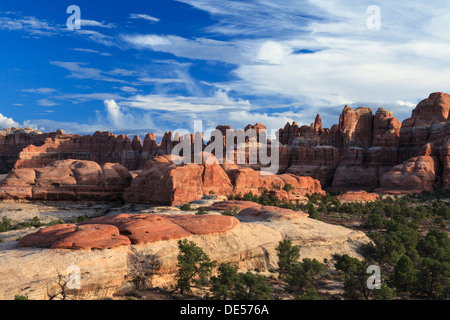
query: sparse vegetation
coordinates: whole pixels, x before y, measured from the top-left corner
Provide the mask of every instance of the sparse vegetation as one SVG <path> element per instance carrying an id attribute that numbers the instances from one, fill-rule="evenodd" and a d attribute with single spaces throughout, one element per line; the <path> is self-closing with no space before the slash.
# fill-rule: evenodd
<path id="1" fill-rule="evenodd" d="M 204 215 L 208 214 L 208 212 L 205 207 L 199 207 L 197 213 L 196 211 L 196 215 Z"/>
<path id="2" fill-rule="evenodd" d="M 285 239 L 279 243 L 276 249 L 279 262 L 278 261 L 279 269 L 279 274 L 281 278 L 291 273 L 292 269 L 297 262 L 300 257 L 300 250 L 297 246 L 292 246 L 291 240 Z"/>
<path id="3" fill-rule="evenodd" d="M 190 205 L 191 204 L 185 204 L 183 205 L 179 208 L 183 211 L 192 211 L 192 209 Z"/>
<path id="4" fill-rule="evenodd" d="M 70 223 L 75 224 L 76 224 L 86 221 L 90 219 L 87 215 L 83 215 L 78 217 L 77 218 L 70 221 Z"/>
<path id="5" fill-rule="evenodd" d="M 228 209 L 222 212 L 222 215 L 227 216 L 236 216 L 239 212 L 239 208 L 236 206 L 235 205 L 232 209 Z"/>
<path id="6" fill-rule="evenodd" d="M 177 279 L 177 288 L 182 295 L 187 292 L 191 292 L 191 288 L 194 286 L 204 286 L 216 265 L 216 261 L 211 261 L 207 254 L 199 247 L 194 242 L 184 239 L 178 241 L 179 254 L 177 258 L 178 260 L 177 266 L 179 269 L 176 277 Z"/>
<path id="7" fill-rule="evenodd" d="M 283 188 L 283 190 L 289 193 L 290 192 L 295 189 L 291 184 L 285 184 Z"/>

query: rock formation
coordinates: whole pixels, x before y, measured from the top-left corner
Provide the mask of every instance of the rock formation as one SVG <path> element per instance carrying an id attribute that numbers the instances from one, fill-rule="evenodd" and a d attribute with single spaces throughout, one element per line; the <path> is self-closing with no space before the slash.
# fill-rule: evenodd
<path id="1" fill-rule="evenodd" d="M 335 196 L 335 198 L 344 203 L 349 202 L 359 202 L 364 203 L 371 202 L 375 201 L 381 197 L 377 194 L 373 193 L 368 193 L 364 191 L 350 191 L 345 193 L 341 194 Z"/>
<path id="2" fill-rule="evenodd" d="M 138 169 L 140 165 L 140 156 L 142 153 L 142 147 L 140 139 L 136 136 L 132 141 L 128 136 L 122 135 L 117 136 L 107 132 L 97 132 L 91 136 L 83 136 L 62 134 L 45 140 L 45 143 L 39 146 L 34 145 L 30 145 L 22 150 L 16 163 L 14 168 L 36 168 L 43 167 L 55 161 L 70 159 L 95 161 L 99 164 L 109 163 L 118 163 L 126 167 L 130 170 Z"/>
<path id="3" fill-rule="evenodd" d="M 211 194 L 222 195 L 244 195 L 251 192 L 255 195 L 261 195 L 267 191 L 271 191 L 282 200 L 291 200 L 302 199 L 307 194 L 320 193 L 324 194 L 319 181 L 315 180 L 310 177 L 301 177 L 290 174 L 276 175 L 264 175 L 260 172 L 249 168 L 243 169 L 236 168 L 229 171 L 229 176 L 216 161 L 205 161 L 201 164 L 177 165 L 171 161 L 172 157 L 156 157 L 146 164 L 146 169 L 135 178 L 129 188 L 125 190 L 124 198 L 127 203 L 143 203 L 167 205 L 179 205 L 199 200 L 205 195 Z M 203 153 L 203 158 L 215 159 L 211 154 Z M 289 184 L 293 190 L 287 191 L 283 189 Z"/>
<path id="4" fill-rule="evenodd" d="M 34 145 L 38 146 L 43 144 L 47 138 L 56 137 L 63 131 L 59 131 L 54 133 L 41 133 L 40 131 L 27 128 L 23 129 L 13 128 L 8 128 L 0 131 L 0 174 L 7 174 L 14 166 L 18 158 L 19 153 L 25 148 L 30 145 Z"/>
<path id="5" fill-rule="evenodd" d="M 421 156 L 412 158 L 397 166 L 396 166 L 382 177 L 380 181 L 380 188 L 378 191 L 385 193 L 420 193 L 423 191 L 428 191 L 433 192 L 436 187 L 436 172 L 438 165 L 438 161 L 435 157 L 427 156 Z"/>
<path id="6" fill-rule="evenodd" d="M 323 127 L 321 118 L 318 114 L 312 124 L 301 126 L 295 122 L 286 124 L 278 133 L 279 168 L 278 173 L 310 177 L 320 182 L 323 189 L 333 192 L 365 190 L 369 192 L 395 186 L 397 182 L 388 183 L 396 176 L 390 172 L 395 167 L 406 162 L 405 167 L 410 167 L 411 159 L 423 156 L 422 149 L 426 144 L 432 143 L 434 147 L 435 178 L 433 183 L 428 180 L 414 191 L 435 189 L 437 187 L 450 188 L 450 124 L 448 120 L 450 109 L 450 95 L 442 93 L 432 93 L 428 98 L 420 102 L 413 111 L 411 117 L 400 123 L 390 111 L 380 107 L 373 115 L 372 109 L 363 107 L 355 109 L 345 106 L 337 124 L 328 129 Z M 145 136 L 143 143 L 139 137 L 118 136 L 105 132 L 97 132 L 91 136 L 67 135 L 62 130 L 52 133 L 41 133 L 35 130 L 10 128 L 0 131 L 0 173 L 7 173 L 13 167 L 17 169 L 32 169 L 41 168 L 58 160 L 74 159 L 97 162 L 100 166 L 106 163 L 118 163 L 129 169 L 137 179 L 139 173 L 156 177 L 158 169 L 146 168 L 146 163 L 154 157 L 171 155 L 173 148 L 186 139 L 199 142 L 203 150 L 214 142 L 215 137 L 205 142 L 200 132 L 183 138 L 179 133 L 166 132 L 160 143 L 156 142 L 155 134 L 150 133 Z M 203 164 L 186 168 L 164 168 L 165 172 L 185 172 L 189 176 L 201 176 L 202 182 L 188 188 L 194 194 L 185 200 L 198 198 L 200 194 L 209 193 L 226 194 L 231 188 L 236 192 L 235 180 L 239 182 L 242 190 L 254 190 L 257 194 L 259 189 L 267 187 L 266 179 L 259 179 L 258 185 L 246 185 L 240 182 L 242 175 L 254 180 L 253 173 L 244 169 L 259 171 L 268 165 L 262 165 L 258 151 L 267 148 L 270 157 L 272 140 L 262 141 L 259 136 L 255 142 L 246 137 L 244 148 L 246 152 L 242 163 L 232 164 L 224 163 L 220 165 L 225 172 L 225 176 L 217 165 L 207 166 Z M 227 130 L 239 135 L 245 130 L 233 130 L 230 126 L 222 125 L 216 128 L 222 135 L 220 145 L 226 150 Z M 268 130 L 263 124 L 259 123 L 245 127 L 259 133 Z M 147 178 L 140 176 L 135 185 L 143 184 Z M 158 198 L 157 191 L 154 196 L 145 196 L 149 199 Z M 233 153 L 236 161 L 237 149 L 235 145 Z M 200 152 L 191 148 L 191 154 Z M 256 156 L 256 162 L 252 163 L 252 156 Z M 288 197 L 280 192 L 280 197 Z M 165 190 L 173 188 L 167 185 Z"/>
<path id="7" fill-rule="evenodd" d="M 205 235 L 228 232 L 236 227 L 240 223 L 236 218 L 228 216 L 175 216 L 151 214 L 120 214 L 113 216 L 106 216 L 92 219 L 78 225 L 70 224 L 58 225 L 42 229 L 36 233 L 30 234 L 21 239 L 19 243 L 19 247 L 36 247 L 58 249 L 86 250 L 97 249 L 106 249 L 133 244 L 142 244 L 184 238 L 194 235 Z"/>
<path id="8" fill-rule="evenodd" d="M 68 160 L 60 160 L 41 168 L 30 169 L 26 168 L 22 169 L 13 169 L 5 179 L 0 186 L 0 199 L 53 200 L 74 200 L 113 201 L 121 199 L 124 189 L 130 185 L 132 178 L 130 174 L 126 168 L 119 164 L 106 163 L 101 166 L 92 161 Z"/>
<path id="9" fill-rule="evenodd" d="M 426 99 L 419 103 L 412 113 L 412 117 L 400 123 L 391 112 L 381 107 L 374 115 L 370 108 L 359 108 L 355 110 L 346 105 L 339 119 L 339 124 L 333 126 L 330 130 L 322 128 L 321 119 L 317 116 L 314 123 L 309 126 L 299 127 L 297 123 L 289 124 L 279 130 L 280 142 L 290 148 L 287 168 L 285 172 L 312 177 L 319 180 L 327 191 L 336 192 L 353 190 L 380 191 L 386 188 L 397 188 L 406 193 L 411 186 L 399 186 L 398 174 L 399 166 L 404 163 L 404 169 L 418 178 L 427 179 L 415 187 L 411 192 L 433 190 L 437 187 L 449 188 L 450 182 L 448 164 L 450 125 L 448 119 L 450 108 L 450 95 L 442 93 L 433 93 Z M 422 149 L 429 143 L 433 144 L 433 156 L 433 161 L 427 161 L 427 167 L 433 166 L 435 174 L 419 173 L 423 159 L 412 159 L 424 155 Z M 414 162 L 418 163 L 415 169 L 409 169 Z M 391 170 L 398 172 L 395 175 Z M 391 179 L 397 180 L 389 183 Z"/>

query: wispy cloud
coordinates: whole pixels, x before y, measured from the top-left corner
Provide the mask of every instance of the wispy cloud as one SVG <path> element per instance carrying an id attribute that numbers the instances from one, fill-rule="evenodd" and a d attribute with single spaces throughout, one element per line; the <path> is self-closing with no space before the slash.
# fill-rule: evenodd
<path id="1" fill-rule="evenodd" d="M 400 110 L 400 117 L 408 116 L 415 101 L 435 91 L 448 91 L 450 68 L 447 57 L 450 52 L 450 35 L 445 30 L 448 23 L 450 4 L 442 2 L 438 8 L 418 0 L 406 2 L 381 0 L 376 3 L 382 10 L 381 30 L 369 30 L 366 23 L 368 18 L 367 9 L 372 2 L 364 0 L 357 3 L 348 0 L 332 2 L 323 0 L 273 2 L 266 0 L 237 1 L 231 0 L 177 0 L 209 13 L 216 22 L 204 29 L 213 37 L 220 35 L 229 37 L 221 47 L 235 50 L 225 50 L 227 57 L 232 51 L 239 52 L 233 61 L 238 67 L 231 73 L 239 79 L 215 85 L 230 90 L 239 95 L 249 94 L 260 96 L 276 95 L 293 100 L 311 109 L 311 113 L 320 110 L 333 114 L 345 104 L 372 103 L 376 106 L 381 96 L 386 102 L 385 107 Z M 151 34 L 148 39 L 143 36 L 128 40 L 144 48 L 187 57 L 177 52 L 186 43 L 195 45 L 196 40 L 176 39 L 165 36 L 160 39 Z M 208 46 L 197 46 L 197 50 L 191 51 L 190 59 L 209 59 Z M 217 53 L 216 59 L 227 63 L 231 60 Z M 411 101 L 404 104 L 398 101 Z"/>
<path id="2" fill-rule="evenodd" d="M 59 104 L 51 100 L 47 99 L 41 99 L 37 101 L 37 104 L 41 106 L 45 106 L 50 107 L 58 105 Z"/>
<path id="3" fill-rule="evenodd" d="M 103 56 L 111 56 L 111 54 L 109 53 L 102 52 L 95 50 L 91 49 L 79 48 L 72 48 L 71 50 L 80 52 L 91 53 L 97 54 Z"/>
<path id="4" fill-rule="evenodd" d="M 64 25 L 30 16 L 23 16 L 19 14 L 15 14 L 2 17 L 0 17 L 0 30 L 13 31 L 19 31 L 24 33 L 28 36 L 39 37 L 51 37 L 60 35 L 71 36 L 81 36 L 100 44 L 107 46 L 118 46 L 118 44 L 113 37 L 94 30 L 87 29 L 89 28 L 95 28 L 112 29 L 116 27 L 113 23 L 100 22 L 93 20 L 82 20 L 81 23 L 82 29 L 78 30 L 70 30 Z"/>
<path id="5" fill-rule="evenodd" d="M 39 36 L 53 36 L 57 34 L 61 29 L 44 20 L 40 20 L 35 17 L 24 16 L 20 18 L 0 17 L 0 29 L 11 31 L 22 31 L 28 34 Z"/>
<path id="6" fill-rule="evenodd" d="M 56 89 L 52 88 L 35 88 L 31 89 L 26 89 L 20 90 L 23 92 L 39 94 L 47 94 L 52 93 L 56 91 Z"/>
<path id="7" fill-rule="evenodd" d="M 125 42 L 138 49 L 149 49 L 155 51 L 170 53 L 176 56 L 193 59 L 210 60 L 216 60 L 231 63 L 238 63 L 242 60 L 241 53 L 236 45 L 232 43 L 210 39 L 202 38 L 197 38 L 192 40 L 177 36 L 170 35 L 168 36 L 153 35 L 123 35 L 122 38 Z"/>
<path id="8" fill-rule="evenodd" d="M 85 26 L 92 27 L 98 27 L 110 29 L 116 27 L 114 24 L 110 23 L 100 22 L 93 20 L 89 20 L 81 19 L 81 27 Z"/>
<path id="9" fill-rule="evenodd" d="M 50 64 L 63 68 L 71 72 L 68 77 L 78 79 L 89 79 L 101 81 L 113 82 L 126 83 L 126 81 L 119 79 L 111 77 L 110 75 L 118 75 L 114 71 L 106 72 L 99 69 L 94 68 L 86 67 L 87 63 L 77 62 L 70 62 L 50 61 Z"/>
<path id="10" fill-rule="evenodd" d="M 134 13 L 130 15 L 131 20 L 132 19 L 141 19 L 153 22 L 158 22 L 161 20 L 158 18 L 154 17 L 147 14 L 136 14 Z"/>

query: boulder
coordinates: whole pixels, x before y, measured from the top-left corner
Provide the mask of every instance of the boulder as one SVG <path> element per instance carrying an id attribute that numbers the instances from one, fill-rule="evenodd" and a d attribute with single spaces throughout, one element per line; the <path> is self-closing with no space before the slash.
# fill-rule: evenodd
<path id="1" fill-rule="evenodd" d="M 126 237 L 119 234 L 119 230 L 117 227 L 110 225 L 96 225 L 94 224 L 82 226 L 77 226 L 73 224 L 63 224 L 45 228 L 35 233 L 27 235 L 19 241 L 19 247 L 43 247 L 55 249 L 89 250 L 94 249 L 108 249 L 131 244 L 130 240 Z"/>
<path id="2" fill-rule="evenodd" d="M 225 216 L 197 216 L 193 215 L 185 216 L 176 216 L 152 214 L 119 214 L 119 215 L 99 217 L 83 222 L 78 225 L 70 224 L 63 224 L 45 228 L 23 237 L 19 243 L 20 247 L 42 247 L 56 249 L 88 250 L 95 249 L 106 249 L 133 244 L 143 244 L 185 238 L 194 235 L 208 235 L 229 232 L 239 225 L 239 221 L 235 217 Z"/>

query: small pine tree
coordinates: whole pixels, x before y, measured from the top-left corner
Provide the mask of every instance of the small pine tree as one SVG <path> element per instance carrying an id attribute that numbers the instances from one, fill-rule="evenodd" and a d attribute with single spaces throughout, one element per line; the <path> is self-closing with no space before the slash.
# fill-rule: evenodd
<path id="1" fill-rule="evenodd" d="M 292 245 L 292 241 L 288 239 L 279 242 L 279 244 L 276 248 L 278 258 L 279 272 L 280 278 L 290 273 L 294 264 L 299 261 L 300 255 L 300 251 L 299 247 Z"/>
<path id="2" fill-rule="evenodd" d="M 286 280 L 293 290 L 302 294 L 306 292 L 309 289 L 313 287 L 313 282 L 323 274 L 326 270 L 326 266 L 315 259 L 303 259 L 302 263 L 296 263 L 293 267 Z"/>
<path id="3" fill-rule="evenodd" d="M 177 281 L 177 289 L 179 289 L 181 294 L 187 292 L 191 292 L 191 286 L 203 285 L 212 272 L 216 265 L 216 261 L 211 261 L 208 255 L 199 247 L 193 242 L 186 239 L 178 240 L 178 247 L 180 252 L 177 258 L 178 259 L 177 268 L 178 266 Z"/>
<path id="4" fill-rule="evenodd" d="M 413 264 L 410 258 L 406 256 L 402 256 L 395 266 L 393 277 L 393 283 L 396 288 L 400 291 L 407 292 L 411 289 L 416 280 L 415 272 Z"/>
<path id="5" fill-rule="evenodd" d="M 268 279 L 265 276 L 248 272 L 244 274 L 243 273 L 239 274 L 240 279 L 235 287 L 234 300 L 270 300 L 272 290 L 268 283 Z"/>
<path id="6" fill-rule="evenodd" d="M 355 300 L 364 299 L 368 300 L 372 292 L 367 286 L 367 265 L 355 258 L 353 258 L 347 255 L 337 256 L 335 266 L 336 270 L 342 271 L 344 274 L 344 287 L 345 295 L 350 299 Z"/>
<path id="7" fill-rule="evenodd" d="M 387 284 L 383 283 L 382 285 L 381 283 L 381 288 L 378 290 L 376 290 L 376 295 L 374 299 L 375 300 L 391 300 L 395 297 L 395 293 L 394 292 Z"/>
<path id="8" fill-rule="evenodd" d="M 238 268 L 226 263 L 221 263 L 218 269 L 218 275 L 211 278 L 212 286 L 210 290 L 212 294 L 212 299 L 223 300 L 232 299 L 233 295 L 233 291 L 240 279 L 237 272 Z"/>

